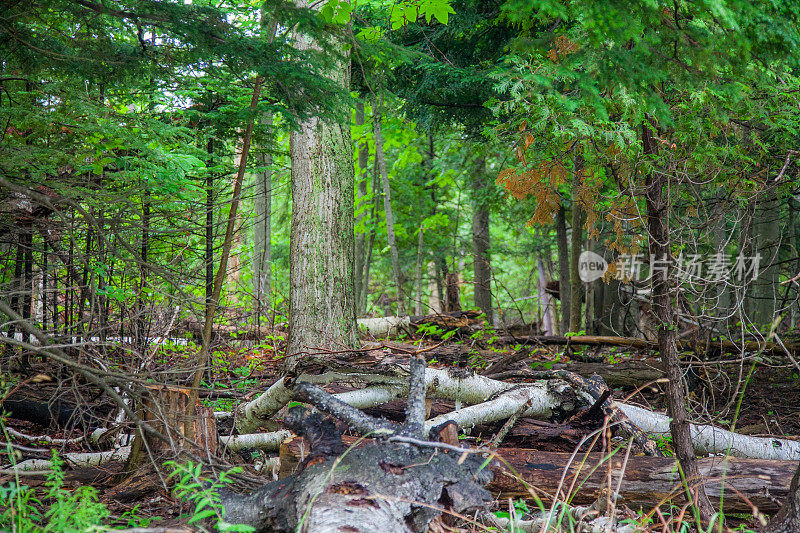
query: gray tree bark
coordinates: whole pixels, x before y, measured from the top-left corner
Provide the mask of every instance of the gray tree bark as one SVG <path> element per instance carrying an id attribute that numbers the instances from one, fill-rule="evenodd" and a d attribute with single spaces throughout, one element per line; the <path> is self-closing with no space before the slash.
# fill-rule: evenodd
<path id="1" fill-rule="evenodd" d="M 777 189 L 774 183 L 768 183 L 759 198 L 755 211 L 753 225 L 753 255 L 758 255 L 759 267 L 758 275 L 750 285 L 749 295 L 752 300 L 751 317 L 754 323 L 761 326 L 771 324 L 778 307 L 779 269 L 772 265 L 778 261 L 778 253 L 781 239 L 780 206 L 777 195 Z"/>
<path id="2" fill-rule="evenodd" d="M 376 155 L 375 155 L 382 181 L 383 187 L 383 198 L 387 231 L 387 237 L 391 256 L 393 271 L 397 288 L 397 316 L 406 316 L 405 297 L 403 286 L 403 275 L 399 263 L 399 256 L 395 236 L 393 214 L 391 204 L 391 194 L 383 149 L 383 143 L 381 123 L 381 102 L 376 100 L 373 104 L 374 120 L 374 134 Z"/>
<path id="3" fill-rule="evenodd" d="M 254 198 L 256 217 L 253 227 L 254 235 L 253 260 L 253 289 L 257 304 L 257 316 L 260 317 L 264 309 L 268 309 L 271 304 L 271 221 L 272 155 L 267 152 L 260 154 L 260 164 L 263 168 L 256 176 Z M 270 114 L 262 120 L 267 124 L 272 124 L 272 118 Z"/>
<path id="4" fill-rule="evenodd" d="M 780 510 L 772 518 L 768 524 L 761 529 L 762 533 L 794 533 L 800 530 L 800 466 L 798 466 L 790 484 L 789 495 Z"/>
<path id="5" fill-rule="evenodd" d="M 491 279 L 491 269 L 489 253 L 490 245 L 490 213 L 485 197 L 484 189 L 489 186 L 486 170 L 486 161 L 484 156 L 480 155 L 476 164 L 475 175 L 472 182 L 473 202 L 472 230 L 473 244 L 474 298 L 475 305 L 486 315 L 486 319 L 489 324 L 494 324 L 492 302 Z"/>
<path id="6" fill-rule="evenodd" d="M 569 331 L 569 320 L 571 288 L 570 278 L 571 276 L 569 259 L 570 255 L 568 246 L 566 220 L 566 213 L 562 203 L 556 214 L 556 232 L 559 276 L 559 296 L 561 304 L 561 311 L 560 332 L 565 333 Z"/>
<path id="7" fill-rule="evenodd" d="M 422 288 L 423 284 L 422 279 L 422 272 L 424 236 L 424 226 L 421 224 L 419 228 L 417 257 L 415 281 L 415 314 L 419 316 L 423 314 Z"/>
<path id="8" fill-rule="evenodd" d="M 582 283 L 579 276 L 579 258 L 581 253 L 583 229 L 583 210 L 578 199 L 578 189 L 580 185 L 580 177 L 583 166 L 582 156 L 577 156 L 573 172 L 572 192 L 573 196 L 572 215 L 572 233 L 570 267 L 570 279 L 571 277 L 569 316 L 569 332 L 578 332 L 581 324 L 581 293 Z"/>
<path id="9" fill-rule="evenodd" d="M 290 135 L 292 210 L 290 245 L 290 288 L 289 331 L 287 353 L 283 366 L 285 371 L 293 370 L 302 354 L 315 348 L 332 349 L 348 348 L 356 346 L 355 297 L 353 276 L 354 258 L 354 173 L 348 110 L 343 109 L 339 120 L 324 120 L 318 117 L 305 118 Z M 350 72 L 349 64 L 338 63 L 327 74 L 345 89 L 349 89 Z M 323 49 L 323 44 L 301 33 L 295 37 L 295 46 L 301 50 Z M 340 42 L 332 41 L 324 43 L 324 49 L 341 48 Z M 309 8 L 308 0 L 295 0 L 295 7 Z"/>
<path id="10" fill-rule="evenodd" d="M 546 278 L 544 270 L 544 265 L 541 257 L 537 257 L 537 265 L 538 279 L 537 290 L 542 316 L 544 335 L 554 335 L 552 315 L 552 298 L 546 291 Z"/>

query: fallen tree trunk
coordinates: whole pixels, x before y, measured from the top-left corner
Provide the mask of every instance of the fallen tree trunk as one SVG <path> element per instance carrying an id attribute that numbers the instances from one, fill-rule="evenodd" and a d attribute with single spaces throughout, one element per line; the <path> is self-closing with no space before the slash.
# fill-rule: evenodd
<path id="1" fill-rule="evenodd" d="M 375 385 L 384 386 L 344 393 L 348 399 L 344 401 L 358 408 L 372 407 L 396 398 L 408 391 L 408 369 L 400 365 L 373 370 L 362 368 L 348 368 L 331 363 L 332 371 L 316 375 L 302 374 L 295 381 L 322 385 L 337 381 L 361 381 Z M 516 385 L 475 375 L 462 369 L 429 369 L 425 373 L 425 382 L 429 396 L 460 401 L 469 404 L 481 403 L 493 395 L 516 386 Z M 292 397 L 291 381 L 281 377 L 268 390 L 253 400 L 237 408 L 237 430 L 241 433 L 251 433 L 288 403 Z M 529 386 L 546 388 L 545 382 L 538 382 Z"/>
<path id="2" fill-rule="evenodd" d="M 246 449 L 258 449 L 268 451 L 278 451 L 283 441 L 290 438 L 293 434 L 287 430 L 281 430 L 276 432 L 223 436 L 219 437 L 220 445 L 230 451 L 238 451 Z"/>
<path id="3" fill-rule="evenodd" d="M 708 425 L 691 424 L 690 434 L 697 455 L 718 454 L 726 454 L 736 457 L 795 461 L 800 460 L 800 441 L 765 437 L 757 437 L 733 433 L 723 429 Z M 654 435 L 669 435 L 669 416 L 628 404 L 617 403 L 616 405 L 632 422 L 646 433 Z"/>
<path id="4" fill-rule="evenodd" d="M 564 416 L 593 403 L 584 390 L 570 395 L 567 386 L 552 387 L 551 382 L 542 380 L 527 384 L 513 384 L 475 375 L 461 369 L 429 369 L 425 371 L 424 381 L 428 397 L 452 400 L 472 406 L 436 417 L 436 424 L 448 419 L 454 420 L 461 428 L 510 417 L 527 404 L 520 416 L 548 419 L 554 415 Z M 323 384 L 338 381 L 362 381 L 374 385 L 335 395 L 340 400 L 359 409 L 374 407 L 402 397 L 408 391 L 406 366 L 397 365 L 387 368 L 377 368 L 371 373 L 363 368 L 348 368 L 334 361 L 330 363 L 333 369 L 323 374 L 299 377 L 297 381 Z M 711 426 L 700 426 L 693 424 L 691 432 L 693 443 L 698 454 L 729 454 L 738 457 L 784 460 L 800 460 L 800 442 L 783 439 L 753 437 L 736 434 Z M 288 387 L 286 379 L 279 379 L 268 391 L 239 409 L 236 428 L 243 433 L 252 432 L 286 404 L 292 398 L 292 389 Z M 668 416 L 625 404 L 613 404 L 636 426 L 648 434 L 663 435 L 669 432 Z M 513 388 L 518 390 L 511 394 L 500 394 Z M 427 427 L 434 424 L 430 420 Z"/>
<path id="5" fill-rule="evenodd" d="M 608 336 L 596 336 L 576 335 L 571 337 L 557 336 L 525 336 L 521 337 L 503 336 L 499 338 L 499 343 L 510 344 L 535 345 L 580 345 L 615 346 L 657 350 L 658 344 L 641 338 Z M 679 341 L 676 344 L 679 350 L 695 350 L 710 351 L 717 350 L 721 352 L 738 354 L 744 352 L 758 352 L 784 355 L 787 350 L 795 353 L 800 352 L 800 345 L 794 344 L 781 344 L 770 342 L 744 341 L 739 343 L 726 340 L 706 342 Z"/>
<path id="6" fill-rule="evenodd" d="M 560 488 L 559 498 L 568 497 L 571 504 L 585 504 L 596 500 L 599 492 L 610 485 L 607 478 L 609 464 L 603 462 L 605 455 L 598 453 L 580 454 L 570 463 L 572 454 L 505 448 L 498 453 L 508 464 L 496 459 L 490 464 L 494 477 L 487 487 L 495 496 L 506 498 L 531 498 L 529 487 L 536 491 L 536 495 L 548 503 Z M 698 459 L 699 470 L 708 495 L 717 509 L 724 491 L 722 502 L 724 512 L 752 512 L 751 502 L 763 513 L 772 513 L 778 509 L 778 502 L 786 497 L 797 463 L 789 461 L 712 457 Z M 622 450 L 609 459 L 611 470 L 611 489 L 615 488 L 622 473 L 619 496 L 624 504 L 634 509 L 650 510 L 661 502 L 672 503 L 669 497 L 675 497 L 681 488 L 675 458 L 638 456 L 629 456 L 626 464 Z M 563 485 L 559 488 L 562 472 L 569 467 Z M 577 475 L 576 490 L 570 492 L 573 480 Z"/>
<path id="7" fill-rule="evenodd" d="M 609 486 L 608 469 L 611 468 L 611 488 L 615 489 L 622 473 L 619 496 L 625 505 L 647 511 L 660 504 L 671 504 L 670 496 L 677 495 L 680 483 L 675 458 L 664 457 L 630 456 L 625 463 L 623 449 L 611 457 L 602 453 L 579 454 L 573 458 L 572 454 L 515 448 L 501 448 L 496 451 L 498 457 L 488 465 L 494 477 L 487 487 L 496 499 L 515 498 L 531 498 L 531 488 L 537 496 L 549 505 L 558 491 L 559 500 L 581 505 L 595 501 L 600 491 Z M 698 460 L 700 471 L 709 496 L 718 501 L 724 495 L 722 502 L 724 513 L 752 512 L 751 502 L 763 513 L 774 513 L 779 507 L 779 502 L 789 494 L 790 483 L 798 462 L 727 457 L 706 457 Z M 281 457 L 281 470 L 285 459 L 292 464 L 299 464 L 308 455 L 294 451 Z M 568 468 L 563 484 L 559 487 L 563 471 Z M 571 490 L 576 475 L 575 489 Z"/>
<path id="8" fill-rule="evenodd" d="M 226 522 L 251 525 L 257 531 L 306 531 L 318 533 L 373 531 L 409 532 L 428 531 L 432 522 L 446 509 L 461 513 L 481 510 L 492 497 L 483 487 L 490 477 L 479 454 L 462 454 L 450 449 L 440 449 L 444 444 L 424 440 L 423 425 L 425 398 L 424 361 L 416 358 L 411 361 L 406 422 L 402 427 L 390 422 L 370 417 L 336 399 L 318 387 L 301 382 L 295 387 L 297 399 L 304 401 L 348 424 L 350 428 L 362 434 L 377 434 L 402 442 L 374 442 L 362 447 L 346 449 L 332 421 L 316 413 L 308 414 L 302 406 L 289 409 L 286 425 L 303 436 L 310 445 L 309 457 L 300 465 L 299 472 L 269 484 L 244 497 L 232 494 L 222 494 Z"/>
<path id="9" fill-rule="evenodd" d="M 71 453 L 61 454 L 60 457 L 66 464 L 77 467 L 97 466 L 112 461 L 119 461 L 126 460 L 129 456 L 131 452 L 131 446 L 125 446 L 113 450 L 101 452 Z M 28 459 L 17 464 L 0 469 L 0 474 L 15 474 L 24 472 L 28 474 L 45 474 L 51 472 L 53 468 L 52 461 L 48 459 Z"/>
<path id="10" fill-rule="evenodd" d="M 409 330 L 410 322 L 410 316 L 399 317 L 390 316 L 388 317 L 382 317 L 358 319 L 357 322 L 359 330 L 377 338 L 380 337 L 385 337 L 389 335 L 395 335 L 403 331 Z"/>
<path id="11" fill-rule="evenodd" d="M 479 313 L 474 311 L 458 312 L 416 316 L 392 316 L 358 319 L 357 322 L 360 330 L 369 334 L 374 337 L 384 337 L 406 331 L 414 334 L 420 325 L 435 325 L 445 332 L 457 329 L 476 327 L 482 321 L 478 320 Z"/>

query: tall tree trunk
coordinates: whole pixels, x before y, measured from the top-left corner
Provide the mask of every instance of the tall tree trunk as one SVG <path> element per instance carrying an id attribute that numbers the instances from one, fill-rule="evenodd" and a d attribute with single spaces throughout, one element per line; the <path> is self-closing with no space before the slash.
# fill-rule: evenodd
<path id="1" fill-rule="evenodd" d="M 209 138 L 207 145 L 207 156 L 208 154 L 207 166 L 209 170 L 206 176 L 205 190 L 206 194 L 205 217 L 205 301 L 206 315 L 210 306 L 213 289 L 213 279 L 214 275 L 213 268 L 214 219 L 214 175 L 213 171 L 214 159 L 214 143 L 213 138 Z"/>
<path id="2" fill-rule="evenodd" d="M 490 212 L 485 198 L 486 194 L 485 190 L 489 185 L 487 177 L 485 157 L 481 154 L 478 158 L 475 171 L 475 176 L 472 182 L 473 204 L 472 230 L 473 246 L 474 296 L 474 304 L 484 313 L 489 324 L 494 324 L 491 285 L 491 273 L 489 253 L 490 243 Z"/>
<path id="3" fill-rule="evenodd" d="M 146 310 L 147 304 L 145 301 L 145 289 L 147 286 L 147 279 L 148 271 L 147 266 L 149 250 L 151 197 L 149 189 L 145 188 L 142 207 L 142 230 L 140 248 L 140 255 L 141 259 L 140 270 L 140 280 L 139 293 L 137 298 L 136 317 L 136 345 L 141 355 L 146 352 L 148 344 L 148 322 Z"/>
<path id="4" fill-rule="evenodd" d="M 260 334 L 262 313 L 271 307 L 272 272 L 271 243 L 272 168 L 273 158 L 271 153 L 263 145 L 259 163 L 262 168 L 256 175 L 254 206 L 256 213 L 256 220 L 254 226 L 253 265 L 253 288 L 256 301 L 256 323 Z M 261 8 L 262 35 L 266 37 L 271 44 L 274 40 L 277 29 L 277 20 L 267 12 L 268 3 L 262 3 Z M 266 128 L 272 129 L 273 124 L 273 116 L 271 112 L 266 112 L 260 118 L 260 123 Z"/>
<path id="5" fill-rule="evenodd" d="M 383 143 L 381 123 L 381 102 L 378 100 L 373 103 L 374 121 L 374 134 L 376 157 L 383 185 L 383 196 L 388 243 L 390 250 L 392 264 L 397 290 L 397 316 L 406 316 L 405 297 L 403 286 L 403 276 L 399 262 L 399 255 L 395 237 L 393 213 L 391 203 L 391 194 L 383 149 Z"/>
<path id="6" fill-rule="evenodd" d="M 271 221 L 272 155 L 267 152 L 262 152 L 260 164 L 263 168 L 256 174 L 255 195 L 255 205 L 256 219 L 254 225 L 253 270 L 253 287 L 257 305 L 256 312 L 259 326 L 264 308 L 270 308 L 271 288 Z M 264 124 L 272 124 L 272 118 L 270 114 L 263 119 Z"/>
<path id="7" fill-rule="evenodd" d="M 597 301 L 597 295 L 601 290 L 600 285 L 602 282 L 597 280 L 588 283 L 584 283 L 585 295 L 585 325 L 584 330 L 586 335 L 594 335 L 597 327 L 595 319 L 596 315 L 595 309 Z M 590 238 L 586 242 L 586 250 L 595 251 L 595 240 Z"/>
<path id="8" fill-rule="evenodd" d="M 415 279 L 415 314 L 418 316 L 423 314 L 422 303 L 422 288 L 423 284 L 422 279 L 422 274 L 424 234 L 424 226 L 422 223 L 419 228 L 418 243 L 417 257 Z"/>
<path id="9" fill-rule="evenodd" d="M 552 299 L 545 289 L 547 284 L 544 269 L 544 265 L 541 257 L 537 257 L 537 269 L 538 275 L 537 292 L 541 310 L 544 334 L 549 336 L 554 334 L 552 316 Z"/>
<path id="10" fill-rule="evenodd" d="M 359 142 L 358 159 L 359 176 L 357 182 L 357 192 L 356 208 L 357 214 L 356 221 L 357 231 L 355 237 L 355 259 L 354 278 L 357 307 L 357 314 L 362 314 L 364 307 L 362 303 L 366 296 L 364 284 L 365 280 L 365 274 L 367 234 L 362 228 L 365 217 L 367 192 L 367 185 L 369 154 L 368 144 L 364 138 Z M 364 103 L 360 99 L 356 104 L 356 113 L 355 117 L 356 125 L 363 125 L 365 121 Z"/>
<path id="11" fill-rule="evenodd" d="M 33 289 L 33 231 L 32 222 L 28 221 L 22 228 L 24 260 L 24 280 L 22 302 L 22 318 L 26 321 L 30 321 L 31 316 Z M 30 334 L 23 330 L 23 342 L 30 342 Z"/>
<path id="12" fill-rule="evenodd" d="M 427 266 L 429 279 L 428 282 L 428 289 L 429 293 L 428 302 L 429 312 L 436 314 L 443 312 L 442 303 L 442 283 L 439 269 L 437 267 L 435 261 L 429 261 Z"/>
<path id="13" fill-rule="evenodd" d="M 800 210 L 800 195 L 790 195 L 788 200 L 789 208 L 789 228 L 792 228 L 793 234 L 792 236 L 796 259 L 794 273 L 800 273 L 800 222 L 797 221 L 798 213 Z M 800 320 L 800 292 L 796 285 L 792 289 L 795 295 L 794 302 L 791 307 L 790 329 L 796 328 Z"/>
<path id="14" fill-rule="evenodd" d="M 21 230 L 17 235 L 17 242 L 15 259 L 14 264 L 14 276 L 11 283 L 10 308 L 16 313 L 21 315 L 20 302 L 20 297 L 22 293 L 24 284 L 23 275 L 24 262 L 23 243 L 24 239 Z M 6 334 L 9 338 L 14 338 L 17 330 L 23 331 L 15 326 L 14 321 L 9 321 L 9 325 Z M 3 350 L 3 357 L 7 358 L 11 356 L 13 349 L 11 344 L 5 344 Z"/>
<path id="15" fill-rule="evenodd" d="M 696 500 L 696 507 L 703 521 L 707 521 L 714 513 L 700 476 L 690 434 L 690 426 L 687 413 L 683 375 L 676 348 L 677 330 L 674 310 L 670 299 L 672 266 L 668 220 L 670 210 L 669 199 L 664 197 L 665 173 L 656 170 L 645 173 L 645 201 L 651 265 L 658 264 L 663 270 L 651 268 L 652 300 L 653 312 L 658 323 L 658 342 L 659 352 L 665 364 L 668 382 L 667 389 L 668 410 L 671 417 L 670 430 L 673 441 L 673 448 L 678 459 L 682 477 L 692 500 Z M 654 156 L 658 154 L 658 146 L 648 124 L 642 124 L 642 146 L 646 155 Z"/>
<path id="16" fill-rule="evenodd" d="M 727 211 L 730 206 L 727 201 L 726 196 L 719 193 L 716 197 L 718 204 L 715 210 L 715 215 L 717 219 L 713 224 L 711 234 L 713 241 L 713 252 L 721 257 L 727 258 L 727 245 L 731 236 L 730 232 L 727 227 Z M 727 317 L 731 309 L 731 295 L 730 280 L 725 280 L 716 284 L 712 290 L 713 301 L 709 302 L 712 312 L 719 320 L 715 325 L 720 327 L 720 331 L 725 331 L 727 328 Z"/>
<path id="17" fill-rule="evenodd" d="M 560 331 L 562 334 L 569 331 L 570 320 L 569 320 L 571 305 L 571 288 L 570 254 L 568 245 L 566 219 L 566 213 L 563 204 L 561 204 L 556 214 L 556 233 L 559 277 L 559 297 L 561 304 L 561 312 Z"/>
<path id="18" fill-rule="evenodd" d="M 47 294 L 49 289 L 49 275 L 48 252 L 48 248 L 46 239 L 42 239 L 42 246 L 41 258 L 42 272 L 41 299 L 42 310 L 41 327 L 42 331 L 47 332 L 48 308 L 48 298 Z"/>
<path id="19" fill-rule="evenodd" d="M 342 110 L 338 120 L 324 120 L 318 117 L 308 117 L 290 135 L 292 198 L 292 211 L 290 253 L 290 328 L 284 370 L 293 370 L 301 354 L 317 348 L 327 349 L 350 348 L 356 345 L 356 307 L 353 276 L 354 258 L 354 173 L 350 129 L 349 110 Z M 339 42 L 316 43 L 309 35 L 296 35 L 296 47 L 301 50 L 319 49 L 342 50 Z M 350 72 L 349 63 L 337 63 L 327 74 L 345 89 L 349 89 Z M 308 0 L 295 0 L 295 7 L 309 8 Z"/>
<path id="20" fill-rule="evenodd" d="M 578 191 L 581 183 L 581 176 L 583 168 L 583 161 L 582 156 L 576 156 L 573 172 L 572 193 L 573 197 L 572 210 L 572 232 L 570 262 L 570 274 L 571 282 L 570 289 L 569 332 L 578 332 L 581 324 L 582 282 L 579 276 L 579 259 L 583 242 L 583 209 L 580 204 Z"/>
<path id="21" fill-rule="evenodd" d="M 101 343 L 101 350 L 105 353 L 105 346 L 107 338 L 108 316 L 108 310 L 107 305 L 108 299 L 105 295 L 106 291 L 106 278 L 105 273 L 110 274 L 110 269 L 104 270 L 107 268 L 106 261 L 105 215 L 105 209 L 100 209 L 98 215 L 98 223 L 100 230 L 100 234 L 97 242 L 98 252 L 98 259 L 104 267 L 98 276 L 97 287 L 99 293 L 98 302 L 98 316 L 100 332 L 99 336 Z M 46 258 L 46 252 L 42 255 Z"/>
<path id="22" fill-rule="evenodd" d="M 445 312 L 450 313 L 458 312 L 462 310 L 460 299 L 460 284 L 458 272 L 450 272 L 447 267 L 446 263 L 444 263 L 443 271 L 445 282 Z"/>
<path id="23" fill-rule="evenodd" d="M 779 268 L 771 265 L 778 262 L 778 253 L 781 239 L 780 206 L 777 195 L 777 186 L 770 181 L 765 185 L 765 189 L 759 197 L 754 216 L 753 233 L 754 255 L 758 254 L 759 270 L 758 275 L 750 284 L 750 295 L 753 300 L 752 317 L 753 322 L 760 326 L 768 325 L 772 322 L 778 306 Z"/>

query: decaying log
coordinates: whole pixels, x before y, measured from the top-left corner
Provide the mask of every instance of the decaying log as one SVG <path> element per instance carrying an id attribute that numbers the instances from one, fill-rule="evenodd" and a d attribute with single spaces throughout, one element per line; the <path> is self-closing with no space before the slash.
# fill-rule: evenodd
<path id="1" fill-rule="evenodd" d="M 427 421 L 427 429 L 446 420 L 453 420 L 462 428 L 512 416 L 524 405 L 530 405 L 520 416 L 547 419 L 559 414 L 565 416 L 596 402 L 599 392 L 574 381 L 584 379 L 564 371 L 552 371 L 531 374 L 566 378 L 579 394 L 569 393 L 566 383 L 551 380 L 522 384 L 513 384 L 475 375 L 462 369 L 428 369 L 425 373 L 425 385 L 428 397 L 459 401 L 470 406 Z M 375 385 L 335 395 L 339 400 L 357 408 L 373 407 L 396 399 L 407 391 L 408 368 L 397 364 L 386 368 L 364 369 L 349 368 L 333 360 L 330 365 L 335 369 L 318 375 L 301 376 L 298 381 L 306 379 L 320 383 L 357 380 Z M 747 437 L 737 435 L 731 452 L 734 456 L 796 460 L 800 458 L 800 443 L 783 439 Z M 611 401 L 612 422 L 624 426 L 626 421 L 616 418 L 615 412 L 625 414 L 636 427 L 649 434 L 664 434 L 667 430 L 668 420 L 666 416 Z M 244 406 L 243 412 L 260 412 L 270 416 L 290 401 L 292 392 L 285 379 L 277 382 L 264 394 Z M 731 444 L 729 432 L 709 426 L 695 427 L 691 432 L 698 453 L 726 453 Z M 646 450 L 646 440 L 638 436 L 636 441 Z M 627 428 L 627 432 L 636 436 L 636 428 Z M 246 417 L 240 413 L 237 423 Z M 256 428 L 262 422 L 251 422 Z M 245 431 L 254 429 L 246 426 Z"/>
<path id="2" fill-rule="evenodd" d="M 576 335 L 571 337 L 557 336 L 527 336 L 523 337 L 501 336 L 499 342 L 505 344 L 520 344 L 529 346 L 542 345 L 581 345 L 616 346 L 643 349 L 658 349 L 657 343 L 641 338 L 606 336 L 596 336 Z M 758 352 L 782 355 L 789 351 L 795 353 L 800 352 L 800 345 L 794 344 L 781 344 L 770 342 L 761 343 L 756 341 L 733 342 L 726 340 L 718 340 L 707 342 L 679 341 L 676 344 L 679 350 L 719 351 L 725 353 Z"/>
<path id="3" fill-rule="evenodd" d="M 424 531 L 431 519 L 442 513 L 438 509 L 449 501 L 454 511 L 463 513 L 483 506 L 492 496 L 480 486 L 490 477 L 487 470 L 479 471 L 483 459 L 474 454 L 458 465 L 460 454 L 398 443 L 383 443 L 353 449 L 339 457 L 312 460 L 302 472 L 266 485 L 247 497 L 227 494 L 223 496 L 227 522 L 249 524 L 259 531 L 299 531 L 320 533 L 333 532 L 391 532 Z"/>
<path id="4" fill-rule="evenodd" d="M 580 454 L 570 463 L 573 454 L 504 448 L 499 453 L 509 466 L 496 459 L 491 466 L 494 476 L 487 488 L 500 498 L 531 498 L 531 493 L 527 487 L 531 487 L 541 499 L 550 502 L 557 489 L 565 468 L 570 465 L 560 496 L 569 495 L 572 504 L 586 504 L 596 499 L 600 490 L 608 486 L 608 465 L 604 463 L 599 467 L 605 456 L 599 453 Z M 723 508 L 725 512 L 751 512 L 752 508 L 742 496 L 754 504 L 763 513 L 773 513 L 788 493 L 790 482 L 797 466 L 796 461 L 789 461 L 712 457 L 698 459 L 700 471 L 708 494 L 717 507 L 724 487 Z M 615 488 L 624 464 L 625 468 L 619 495 L 622 503 L 634 509 L 649 510 L 679 490 L 679 479 L 675 458 L 638 456 L 629 456 L 625 464 L 623 449 L 609 459 L 612 470 L 612 489 Z M 580 488 L 568 494 L 576 473 L 578 481 L 574 485 Z"/>
<path id="5" fill-rule="evenodd" d="M 293 407 L 286 418 L 286 425 L 303 436 L 310 446 L 309 455 L 301 461 L 297 472 L 265 486 L 246 497 L 230 494 L 222 495 L 226 521 L 253 526 L 257 531 L 370 532 L 375 531 L 398 532 L 425 531 L 433 519 L 441 515 L 444 507 L 462 513 L 482 509 L 492 496 L 482 487 L 491 477 L 480 454 L 456 452 L 451 445 L 426 441 L 421 438 L 425 411 L 425 378 L 424 360 L 415 358 L 410 365 L 409 403 L 405 422 L 402 426 L 368 416 L 311 384 L 299 382 L 295 387 L 297 398 L 312 403 L 321 411 L 334 415 L 358 432 L 401 441 L 382 440 L 359 447 L 346 449 L 332 421 L 316 413 L 308 414 L 302 407 Z"/>
<path id="6" fill-rule="evenodd" d="M 402 317 L 391 316 L 387 317 L 382 317 L 358 319 L 357 323 L 359 330 L 364 332 L 376 338 L 385 337 L 389 335 L 395 335 L 399 333 L 410 329 L 410 316 Z"/>
<path id="7" fill-rule="evenodd" d="M 496 451 L 499 457 L 491 462 L 489 467 L 495 477 L 487 486 L 496 499 L 533 497 L 530 490 L 547 505 L 551 504 L 566 467 L 570 466 L 559 496 L 562 501 L 569 492 L 571 504 L 583 505 L 595 501 L 601 490 L 608 487 L 608 466 L 612 468 L 612 489 L 616 488 L 623 463 L 625 467 L 618 503 L 648 511 L 657 505 L 673 503 L 668 497 L 680 488 L 675 458 L 662 457 L 630 456 L 625 464 L 623 449 L 605 462 L 607 455 L 599 453 L 579 454 L 570 462 L 573 454 L 514 448 L 501 448 Z M 725 488 L 723 506 L 724 512 L 752 512 L 749 501 L 756 505 L 762 513 L 774 513 L 778 508 L 778 504 L 788 493 L 791 480 L 797 465 L 796 461 L 785 461 L 715 457 L 699 459 L 699 464 L 709 496 L 719 501 L 723 478 Z M 284 459 L 296 467 L 308 454 L 307 448 L 291 447 L 281 459 L 281 471 Z M 575 491 L 569 491 L 576 473 L 578 477 Z M 446 425 L 437 431 L 446 433 L 453 425 Z"/>
<path id="8" fill-rule="evenodd" d="M 372 407 L 403 396 L 407 394 L 409 369 L 405 366 L 397 364 L 384 368 L 368 368 L 337 365 L 338 361 L 329 361 L 328 364 L 335 369 L 318 375 L 303 374 L 296 378 L 296 382 L 306 382 L 316 384 L 326 384 L 335 381 L 359 380 L 376 386 L 340 394 L 339 398 L 353 406 L 360 408 Z M 463 369 L 435 369 L 427 368 L 425 374 L 425 384 L 428 396 L 444 399 L 458 400 L 470 405 L 480 403 L 493 396 L 516 385 L 475 375 Z M 292 397 L 291 379 L 283 378 L 278 380 L 265 392 L 253 400 L 239 407 L 236 426 L 240 433 L 251 433 L 288 403 Z M 540 394 L 546 395 L 548 386 L 545 382 L 531 383 L 527 386 L 540 389 Z M 545 415 L 550 415 L 552 411 L 548 409 Z"/>

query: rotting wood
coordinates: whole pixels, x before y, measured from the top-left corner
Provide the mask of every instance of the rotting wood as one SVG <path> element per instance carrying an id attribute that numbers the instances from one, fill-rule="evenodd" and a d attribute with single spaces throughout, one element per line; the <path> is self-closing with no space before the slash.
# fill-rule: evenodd
<path id="1" fill-rule="evenodd" d="M 580 454 L 570 463 L 573 454 L 504 448 L 498 452 L 507 465 L 498 459 L 492 462 L 491 468 L 495 475 L 488 487 L 493 494 L 505 498 L 528 498 L 532 496 L 526 486 L 531 487 L 542 500 L 550 501 L 557 488 L 563 471 L 569 464 L 569 469 L 563 489 L 565 493 L 572 483 L 572 477 L 578 474 L 579 490 L 569 495 L 572 504 L 585 504 L 593 501 L 600 490 L 608 485 L 607 465 L 595 468 L 606 456 L 600 453 Z M 722 503 L 724 512 L 751 512 L 752 508 L 739 494 L 744 496 L 764 513 L 775 512 L 778 508 L 777 502 L 786 497 L 797 462 L 785 461 L 715 457 L 708 457 L 697 460 L 708 495 L 718 508 L 723 485 L 725 489 Z M 625 469 L 619 495 L 622 503 L 632 508 L 648 511 L 663 500 L 667 502 L 678 488 L 679 480 L 675 459 L 663 457 L 629 456 Z M 624 449 L 610 459 L 612 470 L 612 487 L 616 486 L 623 462 Z"/>
<path id="2" fill-rule="evenodd" d="M 498 342 L 502 344 L 519 344 L 524 346 L 547 345 L 556 345 L 560 346 L 577 345 L 614 346 L 656 350 L 658 347 L 657 343 L 641 338 L 628 337 L 575 335 L 570 337 L 560 336 L 525 336 L 521 337 L 503 336 L 499 337 Z M 717 350 L 721 352 L 738 354 L 742 352 L 760 352 L 780 355 L 785 354 L 787 350 L 793 353 L 800 353 L 800 344 L 781 344 L 770 342 L 760 343 L 756 341 L 735 342 L 726 340 L 718 340 L 700 343 L 679 340 L 676 347 L 680 350 L 699 350 L 704 352 Z"/>
<path id="3" fill-rule="evenodd" d="M 309 454 L 303 461 L 298 457 L 298 472 L 266 485 L 247 496 L 223 494 L 222 500 L 229 522 L 249 524 L 257 531 L 296 531 L 331 532 L 385 531 L 400 532 L 426 531 L 446 506 L 459 514 L 484 509 L 491 496 L 483 487 L 492 475 L 483 467 L 483 458 L 478 454 L 457 454 L 451 445 L 423 440 L 422 430 L 425 413 L 425 377 L 424 360 L 415 357 L 410 366 L 409 401 L 406 420 L 402 426 L 368 416 L 313 385 L 306 383 L 295 384 L 296 398 L 311 403 L 319 410 L 332 415 L 363 435 L 380 435 L 383 439 L 363 446 L 346 449 L 332 421 L 298 406 L 292 407 L 286 418 L 286 425 L 305 438 L 309 445 Z M 286 453 L 291 453 L 291 446 L 285 446 Z M 402 442 L 390 442 L 388 437 Z"/>

